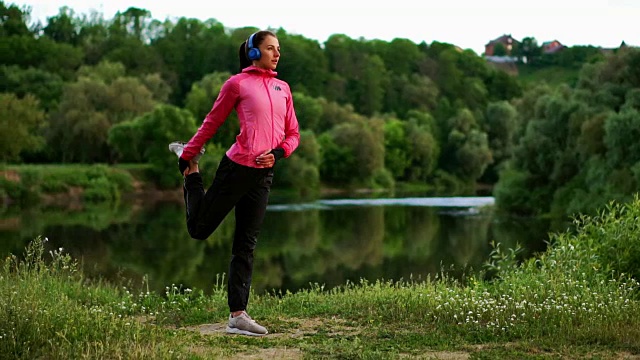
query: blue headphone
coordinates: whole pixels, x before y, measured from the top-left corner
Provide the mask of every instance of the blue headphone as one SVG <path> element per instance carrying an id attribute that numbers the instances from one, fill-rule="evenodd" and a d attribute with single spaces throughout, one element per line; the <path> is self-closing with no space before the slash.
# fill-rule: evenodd
<path id="1" fill-rule="evenodd" d="M 261 54 L 260 50 L 253 45 L 253 40 L 256 33 L 254 33 L 248 38 L 247 43 L 247 58 L 252 61 L 254 60 L 258 60 L 261 58 Z"/>

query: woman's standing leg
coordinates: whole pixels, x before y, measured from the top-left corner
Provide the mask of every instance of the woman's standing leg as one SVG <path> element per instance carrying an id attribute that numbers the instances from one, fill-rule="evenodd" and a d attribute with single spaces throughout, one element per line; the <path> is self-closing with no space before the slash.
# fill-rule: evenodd
<path id="1" fill-rule="evenodd" d="M 261 227 L 265 216 L 273 175 L 273 169 L 252 169 L 252 172 L 258 172 L 259 176 L 257 183 L 238 201 L 235 208 L 236 222 L 229 273 L 228 292 L 228 303 L 231 312 L 244 311 L 247 307 L 252 278 L 254 253 Z"/>

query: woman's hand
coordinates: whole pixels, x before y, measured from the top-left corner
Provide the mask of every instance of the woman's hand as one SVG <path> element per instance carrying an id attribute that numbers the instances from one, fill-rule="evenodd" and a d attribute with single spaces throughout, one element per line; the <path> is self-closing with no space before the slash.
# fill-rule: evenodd
<path id="1" fill-rule="evenodd" d="M 256 158 L 256 163 L 259 167 L 270 168 L 274 166 L 275 162 L 275 157 L 271 152 L 271 150 L 267 150 L 260 155 Z"/>

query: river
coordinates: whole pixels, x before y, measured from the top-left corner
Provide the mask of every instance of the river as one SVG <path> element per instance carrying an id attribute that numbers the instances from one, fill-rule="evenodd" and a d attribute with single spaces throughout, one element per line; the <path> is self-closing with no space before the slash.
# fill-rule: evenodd
<path id="1" fill-rule="evenodd" d="M 519 244 L 524 248 L 523 258 L 545 249 L 548 229 L 548 223 L 531 219 L 500 218 L 493 213 L 493 197 L 405 197 L 401 198 L 324 199 L 303 203 L 274 201 L 269 206 L 255 255 L 253 288 L 257 293 L 294 291 L 318 285 L 329 288 L 351 282 L 384 280 L 423 279 L 445 270 L 454 277 L 479 270 L 490 254 L 492 241 L 501 243 L 504 248 L 512 248 Z M 60 208 L 5 211 L 0 222 L 0 255 L 23 254 L 26 244 L 37 236 L 47 237 L 47 250 L 62 249 L 78 260 L 87 277 L 104 279 L 131 288 L 149 287 L 152 291 L 163 292 L 166 286 L 203 289 L 207 294 L 227 271 L 231 248 L 234 220 L 232 213 L 206 241 L 191 240 L 185 229 L 184 204 L 173 201 L 145 204 L 102 204 L 78 208 Z"/>

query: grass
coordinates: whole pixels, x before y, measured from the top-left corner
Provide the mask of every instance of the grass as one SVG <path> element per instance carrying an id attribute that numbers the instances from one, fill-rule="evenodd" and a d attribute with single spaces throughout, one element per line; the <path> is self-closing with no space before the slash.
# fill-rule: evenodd
<path id="1" fill-rule="evenodd" d="M 538 68 L 534 66 L 520 64 L 518 67 L 518 77 L 524 84 L 530 84 L 543 81 L 551 85 L 567 84 L 573 86 L 577 82 L 579 75 L 579 69 L 574 69 L 558 66 L 547 66 Z"/>
<path id="2" fill-rule="evenodd" d="M 517 251 L 495 248 L 483 271 L 457 282 L 443 273 L 433 279 L 350 283 L 326 291 L 321 284 L 295 293 L 252 295 L 249 312 L 270 330 L 270 335 L 260 338 L 225 335 L 224 328 L 227 311 L 224 275 L 219 277 L 210 295 L 174 284 L 167 286 L 163 294 L 149 293 L 142 284 L 121 286 L 87 280 L 78 270 L 76 262 L 62 248 L 45 253 L 46 239 L 36 238 L 27 248 L 23 257 L 12 256 L 4 260 L 0 276 L 0 357 L 21 359 L 48 358 L 208 359 L 213 358 L 325 358 L 358 359 L 400 358 L 495 359 L 509 358 L 530 359 L 571 358 L 612 359 L 640 357 L 640 285 L 631 275 L 638 265 L 632 261 L 640 250 L 640 238 L 635 225 L 640 214 L 640 199 L 623 205 L 612 204 L 598 216 L 576 218 L 574 231 L 554 234 L 546 252 L 522 263 L 516 263 Z M 611 249 L 624 249 L 620 256 L 611 256 Z"/>
<path id="3" fill-rule="evenodd" d="M 58 195 L 70 195 L 78 191 L 81 195 L 81 200 L 88 202 L 118 201 L 122 193 L 128 192 L 133 190 L 135 180 L 133 174 L 139 174 L 145 171 L 143 167 L 115 167 L 104 164 L 85 165 L 81 164 L 39 164 L 35 165 L 6 165 L 0 171 L 0 195 L 5 196 L 22 205 L 30 205 L 42 201 L 43 196 Z"/>

